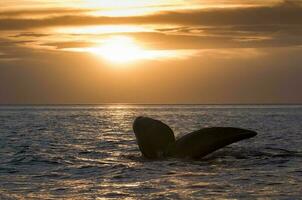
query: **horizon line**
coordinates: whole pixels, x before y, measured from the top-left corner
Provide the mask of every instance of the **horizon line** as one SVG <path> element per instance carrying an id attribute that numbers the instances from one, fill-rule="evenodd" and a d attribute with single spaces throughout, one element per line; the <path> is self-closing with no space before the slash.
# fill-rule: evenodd
<path id="1" fill-rule="evenodd" d="M 167 105 L 188 105 L 213 106 L 230 106 L 239 105 L 237 106 L 243 105 L 241 106 L 250 105 L 254 105 L 258 106 L 265 105 L 269 106 L 270 105 L 274 106 L 279 105 L 291 105 L 295 106 L 296 105 L 301 105 L 302 107 L 302 103 L 53 103 L 49 104 L 39 103 L 15 103 L 9 104 L 11 103 L 6 103 L 4 104 L 0 103 L 0 106 L 82 106 L 109 105 L 135 105 L 148 106 Z"/>

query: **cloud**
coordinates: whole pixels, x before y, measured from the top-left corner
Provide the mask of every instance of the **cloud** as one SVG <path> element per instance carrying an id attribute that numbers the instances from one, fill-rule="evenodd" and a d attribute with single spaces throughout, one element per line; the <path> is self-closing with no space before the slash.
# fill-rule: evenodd
<path id="1" fill-rule="evenodd" d="M 283 0 L 279 5 L 279 6 L 286 7 L 301 7 L 302 5 L 302 4 L 301 0 Z"/>
<path id="2" fill-rule="evenodd" d="M 30 16 L 28 17 L 37 16 L 57 15 L 76 14 L 81 14 L 92 11 L 93 10 L 85 9 L 80 9 L 62 8 L 50 8 L 46 9 L 28 9 L 12 10 L 0 11 L 0 18 L 14 18 L 22 16 Z"/>
<path id="3" fill-rule="evenodd" d="M 219 27 L 221 28 L 209 27 L 197 28 L 183 27 L 172 29 L 163 29 L 157 32 L 145 32 L 123 33 L 122 35 L 132 38 L 145 49 L 168 50 L 212 49 L 235 48 L 258 48 L 279 47 L 302 46 L 302 36 L 301 38 L 302 29 L 296 28 L 289 29 L 288 26 L 285 32 L 279 28 L 275 27 L 260 33 L 261 27 L 233 27 Z M 93 47 L 112 36 L 118 36 L 122 33 L 109 33 L 110 34 L 89 35 L 51 35 L 52 38 L 58 38 L 55 40 L 48 40 L 46 35 L 42 40 L 40 36 L 36 37 L 31 37 L 31 34 L 24 34 L 30 38 L 24 37 L 17 37 L 17 39 L 3 41 L 1 44 L 0 51 L 5 52 L 8 50 L 3 48 L 7 45 L 12 47 L 18 45 L 27 46 L 28 48 L 33 47 L 38 48 L 53 47 L 58 50 L 72 48 L 84 48 Z"/>
<path id="4" fill-rule="evenodd" d="M 76 41 L 72 41 L 70 42 L 59 42 L 49 43 L 45 43 L 42 45 L 48 46 L 52 46 L 58 49 L 75 48 L 82 48 L 94 46 L 96 44 L 93 42 L 88 42 Z"/>
<path id="5" fill-rule="evenodd" d="M 146 16 L 124 17 L 106 17 L 102 16 L 78 15 L 66 14 L 58 16 L 53 16 L 46 18 L 35 19 L 13 18 L 0 18 L 0 30 L 18 30 L 56 26 L 80 26 L 97 25 L 120 24 L 171 24 L 197 26 L 204 26 L 249 25 L 262 25 L 281 24 L 302 25 L 302 7 L 295 3 L 289 3 L 287 1 L 282 4 L 271 7 L 261 7 L 239 8 L 227 8 L 194 10 L 156 13 L 156 14 Z"/>
<path id="6" fill-rule="evenodd" d="M 34 41 L 36 40 L 22 40 L 18 41 L 6 39 L 1 39 L 0 37 L 0 53 L 1 51 L 0 57 L 0 61 L 3 61 L 19 59 L 23 59 L 27 60 L 28 59 L 32 59 L 34 56 L 37 57 L 43 52 L 45 52 L 45 50 L 39 49 L 34 49 L 26 46 L 27 44 L 36 42 Z M 50 52 L 48 51 L 48 53 L 52 53 Z"/>
<path id="7" fill-rule="evenodd" d="M 43 38 L 39 43 L 46 46 L 53 46 L 58 49 L 67 48 L 93 46 L 95 38 L 102 39 L 114 34 L 113 33 L 96 35 L 90 34 L 64 35 L 60 34 L 56 35 L 52 33 L 50 35 L 44 31 L 39 33 L 42 28 L 58 26 L 63 27 L 76 27 L 100 25 L 117 25 L 121 24 L 152 25 L 159 28 L 155 28 L 153 32 L 119 33 L 117 34 L 127 35 L 143 42 L 147 48 L 156 49 L 196 49 L 229 48 L 250 48 L 275 47 L 298 46 L 302 44 L 302 5 L 297 1 L 290 1 L 288 0 L 274 6 L 270 6 L 233 8 L 221 8 L 167 12 L 161 12 L 146 16 L 124 17 L 113 17 L 95 16 L 87 15 L 84 10 L 61 10 L 58 15 L 45 18 L 23 18 L 19 17 L 11 18 L 0 18 L 0 31 L 8 31 L 23 32 L 14 35 L 13 37 L 21 40 L 25 38 Z M 48 42 L 44 40 L 49 36 L 53 38 L 60 38 L 58 42 Z M 36 13 L 54 13 L 55 10 L 46 11 L 44 10 L 36 10 Z M 85 37 L 86 42 L 79 41 L 80 37 Z M 162 24 L 169 28 L 160 28 Z"/>
<path id="8" fill-rule="evenodd" d="M 26 32 L 24 33 L 20 33 L 15 35 L 9 36 L 12 37 L 16 38 L 25 37 L 35 37 L 33 38 L 38 37 L 44 37 L 52 35 L 50 34 L 35 33 L 33 32 Z"/>
<path id="9" fill-rule="evenodd" d="M 192 27 L 188 26 L 184 27 L 179 27 L 164 29 L 158 29 L 156 30 L 167 35 L 172 35 L 171 37 L 179 36 L 196 38 L 196 44 L 198 44 L 198 38 L 205 38 L 205 44 L 207 43 L 206 38 L 208 38 L 210 43 L 214 45 L 213 40 L 218 39 L 220 44 L 225 44 L 228 40 L 228 43 L 238 46 L 258 47 L 279 46 L 294 46 L 301 45 L 302 39 L 302 26 L 298 25 L 284 25 L 273 24 L 269 25 L 244 25 L 222 26 L 214 26 Z M 234 43 L 237 41 L 237 44 Z"/>
<path id="10" fill-rule="evenodd" d="M 166 12 L 155 15 L 149 17 L 150 22 L 161 23 L 173 24 L 200 25 L 206 26 L 235 25 L 254 25 L 281 24 L 302 24 L 301 17 L 302 19 L 302 7 L 290 5 L 286 3 L 271 7 L 261 7 L 239 8 L 210 9 L 204 10 L 191 11 L 177 12 Z"/>

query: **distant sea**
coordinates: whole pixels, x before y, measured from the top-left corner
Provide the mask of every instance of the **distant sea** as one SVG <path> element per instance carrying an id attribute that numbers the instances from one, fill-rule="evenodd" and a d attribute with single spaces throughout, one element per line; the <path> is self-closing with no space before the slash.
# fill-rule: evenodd
<path id="1" fill-rule="evenodd" d="M 0 106 L 0 200 L 21 199 L 70 199 L 74 200 L 97 199 L 302 199 L 302 105 L 140 105 L 82 105 L 78 106 Z M 143 158 L 138 149 L 132 129 L 132 123 L 135 117 L 142 115 L 155 118 L 161 120 L 171 126 L 177 136 L 182 135 L 201 128 L 216 126 L 228 126 L 245 128 L 257 131 L 258 135 L 254 138 L 236 143 L 219 150 L 200 160 L 185 160 L 171 159 L 151 161 Z"/>

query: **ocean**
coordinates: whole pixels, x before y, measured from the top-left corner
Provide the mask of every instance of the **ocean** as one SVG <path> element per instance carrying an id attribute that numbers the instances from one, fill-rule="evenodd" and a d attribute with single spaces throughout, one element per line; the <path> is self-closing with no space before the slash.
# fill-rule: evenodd
<path id="1" fill-rule="evenodd" d="M 70 199 L 74 200 L 97 199 L 302 199 L 302 105 L 118 105 L 35 106 L 0 106 L 0 200 L 22 199 Z M 132 123 L 137 116 L 147 116 L 161 120 L 170 126 L 178 137 L 198 129 L 215 126 L 238 127 L 254 130 L 259 133 L 256 137 L 233 144 L 219 150 L 199 160 L 182 160 L 178 159 L 150 160 L 143 158 L 138 148 L 132 128 Z"/>

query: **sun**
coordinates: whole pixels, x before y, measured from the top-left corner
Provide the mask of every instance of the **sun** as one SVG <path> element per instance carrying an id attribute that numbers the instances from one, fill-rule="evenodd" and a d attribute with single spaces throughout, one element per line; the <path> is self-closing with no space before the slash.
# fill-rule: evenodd
<path id="1" fill-rule="evenodd" d="M 151 56 L 149 53 L 142 48 L 131 38 L 124 36 L 116 36 L 114 37 L 108 38 L 107 40 L 103 41 L 101 45 L 97 47 L 93 47 L 89 49 L 90 52 L 94 54 L 98 55 L 107 60 L 111 62 L 118 63 L 122 63 L 140 60 L 142 59 L 146 59 Z"/>
<path id="2" fill-rule="evenodd" d="M 138 42 L 131 37 L 127 36 L 112 36 L 99 41 L 95 46 L 87 47 L 63 48 L 62 51 L 80 52 L 84 52 L 92 54 L 102 59 L 102 60 L 106 60 L 111 63 L 115 66 L 122 66 L 125 64 L 143 60 L 152 60 L 175 59 L 180 59 L 189 57 L 193 55 L 192 51 L 184 50 L 158 50 L 146 49 L 141 46 Z"/>

